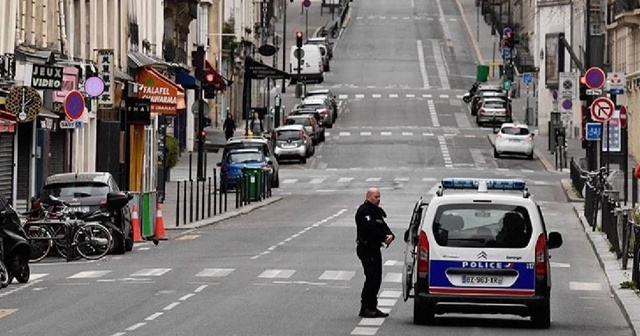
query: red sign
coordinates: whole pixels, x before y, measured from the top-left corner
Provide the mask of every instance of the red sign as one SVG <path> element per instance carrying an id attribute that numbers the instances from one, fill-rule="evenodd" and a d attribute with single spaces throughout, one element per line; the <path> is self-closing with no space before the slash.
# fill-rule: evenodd
<path id="1" fill-rule="evenodd" d="M 600 122 L 605 122 L 611 119 L 615 111 L 614 105 L 612 101 L 605 97 L 597 97 L 593 102 L 591 106 L 591 115 L 593 120 Z"/>
<path id="2" fill-rule="evenodd" d="M 627 110 L 625 106 L 621 106 L 619 112 L 619 116 L 621 127 L 626 128 L 627 126 Z"/>
<path id="3" fill-rule="evenodd" d="M 586 82 L 585 81 L 586 86 L 590 89 L 599 89 L 605 84 L 606 76 L 603 70 L 597 67 L 590 67 L 585 73 L 584 77 Z"/>
<path id="4" fill-rule="evenodd" d="M 85 107 L 85 102 L 82 93 L 76 90 L 72 90 L 67 93 L 64 100 L 63 104 L 65 113 L 70 120 L 75 120 L 79 119 L 82 115 L 84 111 Z"/>

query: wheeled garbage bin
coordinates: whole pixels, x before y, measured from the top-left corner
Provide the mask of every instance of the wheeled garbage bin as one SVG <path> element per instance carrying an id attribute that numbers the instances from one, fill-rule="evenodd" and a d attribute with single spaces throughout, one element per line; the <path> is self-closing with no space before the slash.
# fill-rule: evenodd
<path id="1" fill-rule="evenodd" d="M 243 173 L 243 177 L 246 184 L 245 187 L 246 196 L 249 201 L 259 201 L 261 198 L 261 190 L 263 174 L 263 168 L 244 168 Z"/>

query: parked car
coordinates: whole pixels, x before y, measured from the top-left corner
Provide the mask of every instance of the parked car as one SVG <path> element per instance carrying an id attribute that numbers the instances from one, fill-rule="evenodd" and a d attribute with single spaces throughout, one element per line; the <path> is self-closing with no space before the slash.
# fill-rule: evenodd
<path id="1" fill-rule="evenodd" d="M 325 140 L 324 136 L 325 132 L 324 117 L 318 110 L 311 108 L 304 108 L 300 109 L 296 109 L 292 110 L 289 114 L 290 116 L 297 115 L 302 115 L 307 114 L 312 116 L 316 122 L 318 128 L 319 136 L 319 142 L 323 142 Z"/>
<path id="2" fill-rule="evenodd" d="M 508 93 L 504 91 L 501 86 L 497 85 L 480 85 L 472 98 L 470 105 L 472 114 L 474 117 L 477 110 L 477 105 L 482 98 L 486 95 L 503 95 L 508 98 L 507 94 Z"/>
<path id="3" fill-rule="evenodd" d="M 327 89 L 318 89 L 316 90 L 311 90 L 306 92 L 306 98 L 327 98 L 333 108 L 332 110 L 333 116 L 333 121 L 335 124 L 335 121 L 338 117 L 338 112 L 337 99 L 336 97 L 331 90 Z"/>
<path id="4" fill-rule="evenodd" d="M 283 125 L 292 125 L 299 124 L 304 126 L 309 134 L 312 140 L 313 145 L 318 145 L 320 137 L 320 133 L 318 125 L 313 116 L 309 114 L 302 114 L 300 115 L 291 115 L 287 117 L 284 121 Z"/>
<path id="5" fill-rule="evenodd" d="M 306 128 L 302 125 L 298 124 L 290 125 L 281 126 L 275 129 L 276 142 L 275 153 L 278 160 L 291 159 L 299 159 L 301 163 L 306 163 L 307 158 L 312 156 L 315 152 L 315 147 L 312 142 L 311 138 L 307 132 Z"/>
<path id="6" fill-rule="evenodd" d="M 503 123 L 500 129 L 496 136 L 494 150 L 494 157 L 497 158 L 504 154 L 509 154 L 526 155 L 529 160 L 533 160 L 534 156 L 534 147 L 535 149 L 534 135 L 525 124 L 507 123 Z"/>
<path id="7" fill-rule="evenodd" d="M 277 158 L 275 156 L 273 149 L 273 139 L 268 139 L 261 136 L 240 136 L 230 138 L 226 143 L 223 149 L 222 157 L 224 157 L 230 150 L 246 148 L 258 148 L 270 159 L 268 162 L 271 167 L 272 171 L 271 179 L 272 178 L 271 184 L 272 188 L 279 188 L 279 166 Z"/>
<path id="8" fill-rule="evenodd" d="M 471 107 L 471 114 L 475 117 L 480 104 L 483 99 L 488 98 L 498 98 L 503 100 L 511 105 L 511 100 L 506 92 L 502 91 L 482 91 L 474 97 Z"/>
<path id="9" fill-rule="evenodd" d="M 298 68 L 298 58 L 296 57 L 298 48 L 295 46 L 291 46 L 290 57 L 289 56 L 290 63 L 289 72 L 291 77 L 291 81 L 295 83 L 300 79 L 304 79 L 307 81 L 314 81 L 321 84 L 324 80 L 324 61 L 319 45 L 303 45 L 301 49 L 302 56 L 301 66 Z M 300 70 L 300 74 L 298 74 L 298 70 Z"/>
<path id="10" fill-rule="evenodd" d="M 503 122 L 510 123 L 512 122 L 512 118 L 511 113 L 508 108 L 508 103 L 502 99 L 498 98 L 485 98 L 481 100 L 478 111 L 476 117 L 476 122 L 478 126 L 482 126 L 486 122 L 492 123 L 496 122 L 502 124 Z"/>
<path id="11" fill-rule="evenodd" d="M 333 128 L 333 107 L 331 103 L 328 99 L 324 98 L 313 97 L 309 97 L 302 100 L 299 104 L 295 105 L 292 111 L 305 110 L 314 110 L 318 111 L 321 115 L 321 119 L 323 127 L 329 128 Z"/>
<path id="12" fill-rule="evenodd" d="M 263 169 L 273 175 L 272 165 L 268 162 L 272 160 L 259 148 L 230 149 L 223 157 L 221 162 L 217 163 L 217 166 L 220 167 L 220 178 L 222 191 L 225 191 L 229 188 L 234 188 L 238 186 L 238 178 L 242 176 L 244 168 Z"/>
<path id="13" fill-rule="evenodd" d="M 330 40 L 325 37 L 312 37 L 307 40 L 306 44 L 316 44 L 325 46 L 327 50 L 328 59 L 331 60 L 333 57 L 333 48 L 334 44 Z"/>
<path id="14" fill-rule="evenodd" d="M 46 203 L 49 195 L 70 204 L 70 212 L 81 214 L 87 214 L 99 209 L 102 205 L 106 203 L 108 193 L 120 191 L 119 187 L 111 174 L 106 172 L 84 172 L 82 173 L 67 173 L 51 175 L 46 179 L 42 188 L 38 195 L 33 201 L 32 208 L 39 208 L 41 203 Z M 113 251 L 117 254 L 122 254 L 133 249 L 134 242 L 133 232 L 131 224 L 131 209 L 128 204 L 114 215 L 114 224 L 124 235 L 119 237 L 114 235 L 115 244 Z"/>

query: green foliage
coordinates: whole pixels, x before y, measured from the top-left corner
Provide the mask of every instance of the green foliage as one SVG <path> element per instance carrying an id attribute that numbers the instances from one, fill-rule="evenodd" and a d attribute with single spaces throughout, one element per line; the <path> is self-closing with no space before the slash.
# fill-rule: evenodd
<path id="1" fill-rule="evenodd" d="M 620 285 L 621 289 L 631 289 L 635 290 L 636 288 L 636 286 L 634 282 L 632 281 L 623 281 L 625 282 L 621 282 Z"/>
<path id="2" fill-rule="evenodd" d="M 228 51 L 232 53 L 237 49 L 238 45 L 238 43 L 235 36 L 223 36 L 222 39 L 222 49 L 226 51 Z M 224 22 L 223 27 L 223 34 L 234 34 L 235 32 L 234 27 L 234 23 L 232 22 Z"/>
<path id="3" fill-rule="evenodd" d="M 167 154 L 166 158 L 167 162 L 167 167 L 170 169 L 176 166 L 178 162 L 179 158 L 179 144 L 177 139 L 170 135 L 166 135 L 166 146 Z"/>

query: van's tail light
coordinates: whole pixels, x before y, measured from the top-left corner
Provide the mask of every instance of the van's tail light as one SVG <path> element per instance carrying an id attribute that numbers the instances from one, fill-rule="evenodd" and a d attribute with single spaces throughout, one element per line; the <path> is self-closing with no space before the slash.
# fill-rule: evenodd
<path id="1" fill-rule="evenodd" d="M 418 272 L 428 272 L 429 268 L 429 244 L 428 239 L 424 231 L 420 231 L 419 239 L 417 248 L 418 262 L 417 266 Z"/>
<path id="2" fill-rule="evenodd" d="M 228 171 L 228 167 L 226 165 L 222 165 L 220 169 L 222 173 L 223 172 L 227 172 Z"/>
<path id="3" fill-rule="evenodd" d="M 261 169 L 268 169 L 269 167 L 269 165 L 265 163 L 261 165 Z"/>
<path id="4" fill-rule="evenodd" d="M 535 248 L 535 274 L 538 276 L 542 276 L 547 275 L 548 252 L 546 244 L 546 239 L 544 234 L 540 234 L 538 237 Z"/>
<path id="5" fill-rule="evenodd" d="M 533 141 L 533 135 L 531 134 L 527 137 L 527 141 Z"/>
<path id="6" fill-rule="evenodd" d="M 483 115 L 485 114 L 485 110 L 482 108 L 480 108 L 478 112 L 478 114 Z"/>

